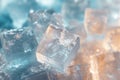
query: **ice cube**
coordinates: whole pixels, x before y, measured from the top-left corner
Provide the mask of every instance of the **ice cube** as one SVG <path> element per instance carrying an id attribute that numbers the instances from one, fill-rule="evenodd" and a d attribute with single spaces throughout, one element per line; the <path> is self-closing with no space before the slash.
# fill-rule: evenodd
<path id="1" fill-rule="evenodd" d="M 7 31 L 2 32 L 1 36 L 2 46 L 2 55 L 4 55 L 4 57 L 6 60 L 6 64 L 4 68 L 3 67 L 4 72 L 9 74 L 11 79 L 14 80 L 15 80 L 19 79 L 23 71 L 27 69 L 25 68 L 29 66 L 33 64 L 32 63 L 36 61 L 35 52 L 37 46 L 37 42 L 33 33 L 31 29 L 29 28 L 25 28 L 23 29 L 14 29 Z"/>
<path id="2" fill-rule="evenodd" d="M 36 48 L 37 44 L 35 37 L 31 29 L 30 31 L 30 28 L 27 28 L 25 29 L 13 29 L 9 31 L 4 31 L 1 36 L 2 46 L 5 53 L 6 54 L 11 55 L 12 53 L 12 56 L 17 53 L 26 53 L 31 51 Z"/>
<path id="3" fill-rule="evenodd" d="M 85 28 L 88 34 L 94 35 L 97 34 L 103 34 L 105 30 L 107 22 L 107 12 L 102 10 L 96 10 L 88 8 L 87 10 L 86 8 L 85 15 L 85 21 L 84 22 Z"/>
<path id="4" fill-rule="evenodd" d="M 60 72 L 64 72 L 66 68 L 70 63 L 76 55 L 78 48 L 79 50 L 80 43 L 79 45 L 80 41 L 80 40 L 78 36 L 70 33 L 67 31 L 60 28 L 53 27 L 49 26 L 44 37 L 41 42 L 40 42 L 38 47 L 37 49 L 36 56 L 38 61 L 43 63 L 51 67 Z"/>
<path id="5" fill-rule="evenodd" d="M 51 79 L 48 73 L 49 71 L 45 69 L 45 67 L 41 64 L 37 62 L 34 62 L 31 66 L 27 67 L 27 69 L 26 70 L 22 72 L 21 79 L 22 80 L 41 80 L 39 79 L 44 80 L 51 80 Z M 53 73 L 51 71 L 51 75 L 54 77 L 55 77 Z"/>
<path id="6" fill-rule="evenodd" d="M 31 14 L 30 19 L 31 17 L 31 23 L 33 23 L 32 27 L 35 35 L 36 35 L 36 38 L 38 42 L 40 41 L 44 33 L 49 25 L 53 25 L 57 27 L 63 27 L 63 24 L 62 20 L 61 15 L 55 13 L 53 14 L 54 13 L 50 11 L 52 10 L 47 10 L 43 11 L 39 10 L 40 11 L 37 11 Z"/>
<path id="7" fill-rule="evenodd" d="M 24 71 L 23 72 L 21 76 L 21 80 L 41 80 L 39 79 L 44 80 L 56 80 L 55 72 L 54 74 L 53 71 L 50 71 L 46 69 L 43 65 L 37 62 L 34 62 L 31 66 L 27 67 L 28 68 Z"/>

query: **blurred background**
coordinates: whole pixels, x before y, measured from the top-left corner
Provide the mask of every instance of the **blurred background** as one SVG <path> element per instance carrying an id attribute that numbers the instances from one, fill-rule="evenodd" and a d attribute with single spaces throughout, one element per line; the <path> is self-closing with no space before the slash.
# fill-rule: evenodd
<path id="1" fill-rule="evenodd" d="M 48 10 L 50 9 L 54 11 L 54 12 L 61 13 L 63 17 L 64 17 L 66 21 L 69 21 L 73 19 L 80 20 L 78 21 L 83 22 L 85 9 L 87 8 L 100 9 L 105 9 L 110 11 L 110 13 L 111 13 L 109 18 L 112 18 L 112 20 L 108 19 L 111 21 L 113 21 L 113 20 L 118 18 L 120 6 L 120 1 L 118 0 L 103 0 L 105 1 L 97 0 L 19 0 L 21 1 L 15 0 L 0 0 L 0 12 L 1 16 L 0 18 L 2 18 L 6 19 L 7 16 L 8 20 L 8 23 L 5 24 L 8 24 L 12 22 L 14 27 L 20 28 L 26 20 L 30 12 L 38 10 Z"/>

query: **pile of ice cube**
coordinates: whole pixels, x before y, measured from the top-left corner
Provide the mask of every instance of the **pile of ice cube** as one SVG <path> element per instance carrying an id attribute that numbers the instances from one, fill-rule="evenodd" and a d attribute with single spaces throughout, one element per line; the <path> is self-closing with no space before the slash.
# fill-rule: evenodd
<path id="1" fill-rule="evenodd" d="M 60 1 L 58 6 L 58 2 L 54 1 L 54 5 L 45 6 L 47 2 L 36 0 L 38 1 L 30 0 L 32 1 L 24 0 L 18 2 L 14 0 L 8 3 L 11 3 L 4 8 L 2 7 L 5 5 L 1 5 L 2 10 L 0 10 L 0 80 L 120 80 L 120 61 L 119 63 L 120 57 L 120 23 L 119 25 L 120 18 L 119 14 L 120 10 L 119 6 L 120 2 L 119 0 L 105 0 L 105 2 L 98 0 L 70 0 Z M 4 9 L 8 10 L 8 13 L 4 13 Z M 5 1 L 1 0 L 3 4 Z M 44 6 L 39 4 L 43 4 L 44 2 Z M 28 19 L 26 16 L 28 13 Z M 62 2 L 64 3 L 62 6 Z M 18 8 L 21 7 L 23 8 Z"/>

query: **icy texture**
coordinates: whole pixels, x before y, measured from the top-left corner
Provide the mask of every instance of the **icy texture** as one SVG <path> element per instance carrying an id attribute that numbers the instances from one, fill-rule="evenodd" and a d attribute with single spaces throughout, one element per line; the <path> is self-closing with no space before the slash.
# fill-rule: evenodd
<path id="1" fill-rule="evenodd" d="M 16 54 L 17 52 L 21 53 L 20 52 L 26 53 L 33 50 L 37 45 L 37 43 L 34 35 L 31 29 L 30 31 L 30 28 L 27 28 L 25 29 L 15 29 L 8 31 L 3 32 L 2 34 L 1 41 L 2 39 L 2 44 L 4 52 L 8 54 L 8 53 L 11 54 Z"/>
<path id="2" fill-rule="evenodd" d="M 40 64 L 36 63 L 34 63 L 34 64 L 27 68 L 24 72 L 21 77 L 21 80 L 55 80 L 53 79 L 52 79 L 48 76 L 51 76 L 49 75 L 53 76 L 54 79 L 55 77 L 55 76 L 51 71 L 51 74 L 50 75 L 48 74 L 49 72 L 50 71 L 46 70 L 44 66 Z"/>
<path id="3" fill-rule="evenodd" d="M 21 80 L 57 80 L 55 75 L 51 72 L 45 71 L 41 71 L 41 72 L 34 74 L 24 78 L 24 79 Z"/>
<path id="4" fill-rule="evenodd" d="M 36 57 L 37 55 L 37 60 L 47 65 L 56 69 L 57 71 L 64 72 L 66 68 L 70 63 L 75 56 L 76 56 L 77 50 L 78 50 L 80 45 L 80 41 L 79 37 L 76 36 L 78 35 L 75 35 L 63 30 L 64 29 L 53 27 L 55 26 L 49 26 L 47 30 L 46 31 L 45 35 L 41 42 L 40 42 L 38 47 L 37 50 Z"/>
<path id="5" fill-rule="evenodd" d="M 118 0 L 73 0 L 44 0 L 21 0 L 20 2 L 16 0 L 0 0 L 0 10 L 2 13 L 0 11 L 0 80 L 120 80 L 120 40 L 120 1 Z M 22 29 L 12 29 L 14 24 L 14 28 L 23 27 Z M 62 15 L 54 12 L 56 11 L 61 11 Z M 63 22 L 62 17 L 64 17 L 65 25 Z M 67 72 L 64 75 L 63 72 Z M 23 24 L 24 20 L 26 22 Z M 62 7 L 62 11 L 60 10 Z M 81 47 L 79 50 L 79 46 Z M 6 30 L 11 29 L 13 30 Z M 28 15 L 28 20 L 27 18 Z M 80 41 L 79 39 L 80 36 Z"/>
<path id="6" fill-rule="evenodd" d="M 30 22 L 31 20 L 33 30 L 35 35 L 38 42 L 40 41 L 43 35 L 47 28 L 50 24 L 55 26 L 56 27 L 63 27 L 63 23 L 62 18 L 60 14 L 56 14 L 55 12 L 53 15 L 53 12 L 55 11 L 51 10 L 40 11 L 42 10 L 38 11 L 40 10 L 37 11 L 30 14 Z"/>
<path id="7" fill-rule="evenodd" d="M 85 28 L 88 33 L 89 34 L 93 34 L 91 35 L 98 34 L 103 34 L 105 30 L 107 23 L 107 12 L 106 12 L 102 10 L 96 10 L 88 8 L 87 10 L 86 8 L 85 15 L 85 23 L 84 21 Z"/>
<path id="8" fill-rule="evenodd" d="M 2 53 L 5 57 L 6 61 L 6 66 L 4 67 L 4 71 L 9 74 L 11 79 L 14 80 L 19 79 L 20 77 L 20 76 L 24 70 L 34 62 L 35 62 L 36 58 L 35 60 L 35 51 L 37 44 L 35 37 L 33 34 L 34 33 L 30 30 L 32 29 L 27 28 L 25 29 L 15 29 L 8 31 L 6 31 L 2 32 L 2 38 L 1 36 L 2 46 Z"/>

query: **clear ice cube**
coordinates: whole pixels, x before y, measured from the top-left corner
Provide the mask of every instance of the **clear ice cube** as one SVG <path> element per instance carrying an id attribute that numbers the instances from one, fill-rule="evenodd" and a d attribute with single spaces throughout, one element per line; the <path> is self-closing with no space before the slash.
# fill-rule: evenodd
<path id="1" fill-rule="evenodd" d="M 29 29 L 31 28 L 28 28 L 24 29 L 15 29 L 8 31 L 6 31 L 2 32 L 1 39 L 2 43 L 2 47 L 5 53 L 8 54 L 12 54 L 13 57 L 13 54 L 22 53 L 20 52 L 25 53 L 26 53 L 30 51 L 31 51 L 36 48 L 37 44 L 35 37 L 32 31 L 32 30 Z"/>
<path id="2" fill-rule="evenodd" d="M 105 30 L 107 23 L 107 12 L 102 10 L 96 10 L 88 8 L 87 10 L 86 8 L 85 15 L 85 21 L 84 22 L 85 28 L 88 34 L 94 35 L 97 34 L 102 34 L 106 31 Z"/>
<path id="3" fill-rule="evenodd" d="M 37 11 L 32 13 L 30 16 L 31 20 L 30 18 L 32 25 L 33 23 L 32 27 L 37 40 L 39 42 L 43 36 L 44 33 L 49 25 L 53 25 L 57 27 L 63 27 L 63 24 L 61 15 L 55 13 L 54 14 L 52 10 L 48 10 L 42 11 L 43 10 L 39 10 Z"/>
<path id="4" fill-rule="evenodd" d="M 26 68 L 36 61 L 35 52 L 37 46 L 37 42 L 33 33 L 31 29 L 32 28 L 25 28 L 23 29 L 14 29 L 7 31 L 2 32 L 1 37 L 2 45 L 1 54 L 4 55 L 5 61 L 6 59 L 6 64 L 4 68 L 3 69 L 4 72 L 9 74 L 10 78 L 13 80 L 18 80 L 20 77 L 23 71 L 27 69 Z"/>
<path id="5" fill-rule="evenodd" d="M 64 72 L 66 68 L 70 63 L 76 55 L 77 51 L 79 48 L 80 44 L 80 40 L 78 36 L 70 33 L 67 31 L 60 28 L 56 28 L 56 27 L 49 26 L 47 30 L 46 31 L 45 35 L 41 42 L 40 42 L 38 47 L 37 50 L 36 54 L 37 58 L 38 61 L 43 63 L 51 67 L 56 69 L 56 70 L 60 72 Z"/>

